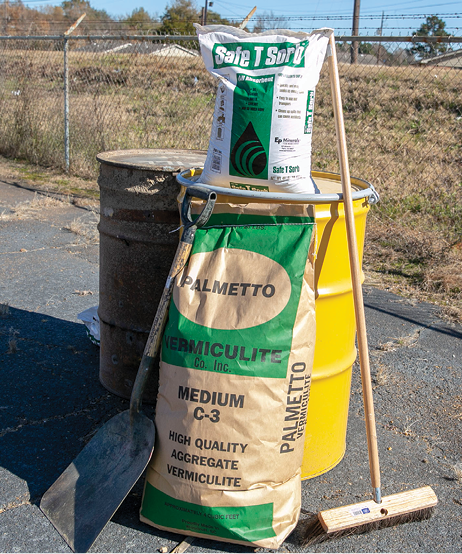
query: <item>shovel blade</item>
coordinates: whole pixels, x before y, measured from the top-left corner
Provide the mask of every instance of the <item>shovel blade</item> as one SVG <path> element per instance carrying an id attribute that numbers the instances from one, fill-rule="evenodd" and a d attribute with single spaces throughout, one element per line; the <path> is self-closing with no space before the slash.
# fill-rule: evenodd
<path id="1" fill-rule="evenodd" d="M 40 502 L 40 508 L 74 552 L 87 552 L 93 543 L 142 474 L 148 463 L 154 447 L 155 430 L 153 422 L 141 413 L 136 413 L 131 423 L 129 409 L 110 419 L 97 433 L 45 494 Z"/>

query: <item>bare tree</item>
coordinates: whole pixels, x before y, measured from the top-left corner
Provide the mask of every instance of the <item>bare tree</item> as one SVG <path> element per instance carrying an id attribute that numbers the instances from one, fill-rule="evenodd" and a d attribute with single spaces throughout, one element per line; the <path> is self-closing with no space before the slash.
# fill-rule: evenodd
<path id="1" fill-rule="evenodd" d="M 285 16 L 276 16 L 271 10 L 269 13 L 265 11 L 261 14 L 257 15 L 253 28 L 253 32 L 261 32 L 266 30 L 281 29 L 287 29 L 289 25 L 288 20 Z"/>

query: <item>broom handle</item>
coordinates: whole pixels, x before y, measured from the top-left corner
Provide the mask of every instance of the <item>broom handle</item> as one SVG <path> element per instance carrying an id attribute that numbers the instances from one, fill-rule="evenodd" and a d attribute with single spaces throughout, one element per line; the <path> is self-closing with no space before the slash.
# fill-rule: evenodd
<path id="1" fill-rule="evenodd" d="M 332 95 L 341 178 L 348 246 L 357 333 L 364 406 L 371 481 L 373 489 L 374 499 L 377 503 L 381 503 L 380 476 L 376 427 L 373 400 L 364 306 L 361 282 L 361 272 L 359 260 L 355 228 L 352 195 L 343 116 L 335 41 L 333 32 L 329 40 L 331 52 L 328 60 L 331 90 Z"/>

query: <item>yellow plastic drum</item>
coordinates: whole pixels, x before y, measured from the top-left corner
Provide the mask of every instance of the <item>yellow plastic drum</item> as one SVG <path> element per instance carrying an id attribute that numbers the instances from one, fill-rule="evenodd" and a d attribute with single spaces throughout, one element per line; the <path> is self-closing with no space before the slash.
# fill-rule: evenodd
<path id="1" fill-rule="evenodd" d="M 303 480 L 320 475 L 330 470 L 342 460 L 345 452 L 352 366 L 356 358 L 355 336 L 356 332 L 354 309 L 340 176 L 323 172 L 313 172 L 312 176 L 321 194 L 299 195 L 284 193 L 267 193 L 208 187 L 218 193 L 218 202 L 280 202 L 315 204 L 317 231 L 317 241 L 315 271 L 316 311 L 316 339 L 313 372 L 308 411 L 304 452 L 301 474 Z M 360 179 L 351 178 L 356 231 L 360 262 L 362 258 L 367 214 L 370 204 L 377 201 L 378 197 L 372 185 Z M 177 179 L 182 186 L 193 184 L 195 171 L 180 173 Z"/>
<path id="2" fill-rule="evenodd" d="M 339 201 L 328 201 L 316 204 L 317 242 L 317 255 L 315 265 L 316 314 L 316 339 L 311 391 L 309 401 L 301 479 L 307 479 L 325 473 L 339 463 L 344 456 L 345 450 L 352 367 L 356 358 L 355 337 L 356 331 L 343 202 Z M 358 198 L 353 202 L 360 263 L 362 259 L 367 214 L 371 198 Z M 313 173 L 313 177 L 322 195 L 341 191 L 340 176 Z M 360 190 L 365 187 L 372 188 L 366 182 L 351 178 L 353 189 Z"/>

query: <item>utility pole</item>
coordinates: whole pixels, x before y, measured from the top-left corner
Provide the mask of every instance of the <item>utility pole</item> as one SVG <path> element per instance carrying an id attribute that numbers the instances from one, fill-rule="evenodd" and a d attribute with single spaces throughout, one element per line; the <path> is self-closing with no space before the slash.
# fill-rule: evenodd
<path id="1" fill-rule="evenodd" d="M 383 36 L 384 15 L 384 11 L 382 11 L 382 14 L 381 25 L 379 29 L 377 29 L 376 34 L 379 36 Z M 377 64 L 379 64 L 380 56 L 382 48 L 381 42 L 380 44 L 379 42 L 377 49 L 377 55 L 376 53 L 377 59 Z"/>
<path id="2" fill-rule="evenodd" d="M 203 10 L 203 25 L 205 26 L 207 23 L 207 18 L 208 4 L 208 0 L 205 0 L 205 4 Z"/>
<path id="3" fill-rule="evenodd" d="M 7 29 L 9 16 L 9 0 L 4 0 L 4 20 L 3 33 L 6 37 L 7 33 Z"/>
<path id="4" fill-rule="evenodd" d="M 360 0 L 354 0 L 353 24 L 352 27 L 352 36 L 358 36 L 359 32 L 360 3 Z M 357 64 L 358 56 L 359 43 L 353 40 L 351 48 L 351 64 Z"/>

